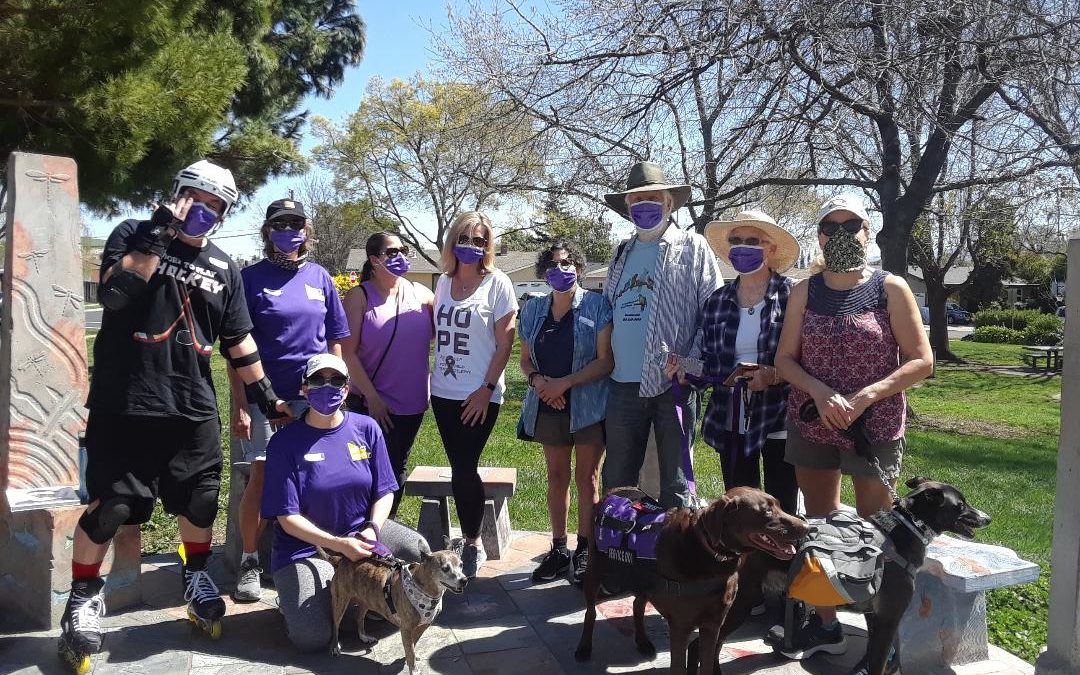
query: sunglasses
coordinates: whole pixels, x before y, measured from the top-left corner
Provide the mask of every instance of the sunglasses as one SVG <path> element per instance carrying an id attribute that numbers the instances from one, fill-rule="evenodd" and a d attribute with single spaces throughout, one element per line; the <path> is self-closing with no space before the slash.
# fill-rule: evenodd
<path id="1" fill-rule="evenodd" d="M 747 237 L 745 238 L 737 236 L 732 236 L 727 239 L 730 246 L 738 246 L 742 245 L 749 246 L 762 246 L 766 241 L 756 237 Z"/>
<path id="2" fill-rule="evenodd" d="M 335 374 L 328 377 L 318 374 L 313 374 L 304 381 L 308 386 L 316 388 L 324 386 L 328 384 L 336 388 L 344 388 L 348 382 L 348 378 L 340 374 Z"/>
<path id="3" fill-rule="evenodd" d="M 863 227 L 863 222 L 860 218 L 855 218 L 839 223 L 832 221 L 821 221 L 819 224 L 819 232 L 830 237 L 834 235 L 841 227 L 850 234 L 857 234 Z"/>
<path id="4" fill-rule="evenodd" d="M 291 229 L 297 231 L 303 230 L 307 223 L 307 219 L 296 217 L 285 217 L 283 218 L 270 220 L 267 224 L 275 231 L 283 231 L 287 229 Z"/>
<path id="5" fill-rule="evenodd" d="M 564 271 L 569 271 L 575 269 L 576 267 L 572 261 L 564 259 L 559 261 L 548 261 L 544 266 L 544 271 L 546 271 L 556 267 Z"/>
<path id="6" fill-rule="evenodd" d="M 488 238 L 479 236 L 471 237 L 468 235 L 463 234 L 458 237 L 457 245 L 471 245 L 482 248 L 486 247 L 488 242 Z"/>
<path id="7" fill-rule="evenodd" d="M 388 258 L 394 257 L 400 254 L 401 256 L 409 257 L 411 253 L 411 249 L 406 245 L 401 246 L 396 248 L 390 247 L 383 250 L 382 254 Z"/>

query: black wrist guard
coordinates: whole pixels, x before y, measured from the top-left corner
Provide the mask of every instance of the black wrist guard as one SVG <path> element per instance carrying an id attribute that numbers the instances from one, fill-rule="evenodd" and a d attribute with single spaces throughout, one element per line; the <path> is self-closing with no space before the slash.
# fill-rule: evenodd
<path id="1" fill-rule="evenodd" d="M 163 257 L 168 246 L 175 238 L 180 221 L 176 219 L 171 210 L 163 206 L 159 206 L 155 211 L 151 219 L 149 227 L 140 228 L 135 234 L 132 240 L 131 249 L 147 255 L 153 255 L 159 257 Z"/>
<path id="2" fill-rule="evenodd" d="M 284 415 L 278 411 L 275 406 L 280 399 L 273 390 L 270 380 L 265 376 L 254 383 L 245 385 L 245 389 L 248 400 L 257 404 L 260 409 L 268 419 L 278 418 Z"/>

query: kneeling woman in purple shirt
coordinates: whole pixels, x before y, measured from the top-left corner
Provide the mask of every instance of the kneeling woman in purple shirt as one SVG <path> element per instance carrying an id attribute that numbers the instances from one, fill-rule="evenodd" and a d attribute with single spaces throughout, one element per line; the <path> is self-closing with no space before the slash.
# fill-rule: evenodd
<path id="1" fill-rule="evenodd" d="M 388 518 L 397 485 L 380 428 L 370 417 L 341 410 L 348 386 L 347 366 L 340 358 L 327 353 L 310 358 L 305 369 L 302 391 L 311 406 L 300 420 L 279 430 L 269 441 L 262 504 L 262 517 L 276 521 L 271 566 L 288 637 L 299 650 L 310 651 L 326 648 L 332 638 L 332 608 L 329 584 L 334 575 L 333 565 L 316 554 L 316 546 L 341 553 L 353 562 L 371 556 L 375 540 L 385 544 L 394 556 L 407 561 L 419 561 L 421 551 L 430 550 L 420 534 Z"/>

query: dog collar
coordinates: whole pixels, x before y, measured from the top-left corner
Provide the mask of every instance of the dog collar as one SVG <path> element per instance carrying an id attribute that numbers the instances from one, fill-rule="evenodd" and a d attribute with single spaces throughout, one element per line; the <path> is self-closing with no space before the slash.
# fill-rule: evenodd
<path id="1" fill-rule="evenodd" d="M 419 624 L 424 625 L 431 624 L 441 611 L 442 597 L 429 595 L 412 576 L 408 566 L 402 566 L 400 571 L 403 589 L 410 603 L 417 612 L 420 618 Z"/>
<path id="2" fill-rule="evenodd" d="M 701 524 L 700 511 L 695 511 L 694 516 L 695 520 L 692 527 L 698 540 L 706 551 L 717 562 L 724 562 L 739 557 L 739 553 L 730 549 L 723 544 L 722 540 L 718 540 L 719 546 L 714 546 L 711 541 L 705 529 Z"/>
<path id="3" fill-rule="evenodd" d="M 895 515 L 898 521 L 905 526 L 926 546 L 936 537 L 938 533 L 924 523 L 912 513 L 898 503 L 896 503 L 891 513 Z"/>

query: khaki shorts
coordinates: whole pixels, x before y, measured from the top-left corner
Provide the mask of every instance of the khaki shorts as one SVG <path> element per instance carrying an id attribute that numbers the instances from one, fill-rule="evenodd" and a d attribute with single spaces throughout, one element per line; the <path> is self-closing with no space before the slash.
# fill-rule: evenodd
<path id="1" fill-rule="evenodd" d="M 578 443 L 590 445 L 604 445 L 604 434 L 602 424 L 598 423 L 585 427 L 573 433 L 570 432 L 570 414 L 565 412 L 555 413 L 540 410 L 537 414 L 533 440 L 544 445 L 557 446 L 572 446 Z"/>
<path id="2" fill-rule="evenodd" d="M 839 469 L 843 475 L 878 478 L 878 474 L 868 461 L 851 451 L 843 450 L 835 446 L 821 444 L 805 439 L 794 426 L 789 424 L 787 441 L 785 449 L 785 461 L 797 467 L 813 469 Z M 903 437 L 897 440 L 871 445 L 871 452 L 877 458 L 881 468 L 888 478 L 897 479 L 900 475 L 903 455 L 906 448 L 906 442 Z"/>

